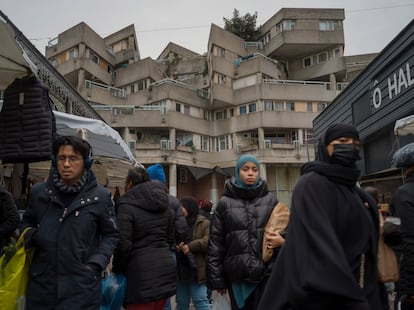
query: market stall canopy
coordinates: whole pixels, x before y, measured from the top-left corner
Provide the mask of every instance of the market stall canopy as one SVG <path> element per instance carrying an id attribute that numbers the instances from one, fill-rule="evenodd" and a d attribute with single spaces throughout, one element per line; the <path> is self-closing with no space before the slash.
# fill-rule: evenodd
<path id="1" fill-rule="evenodd" d="M 411 115 L 404 118 L 400 119 L 395 122 L 394 131 L 395 135 L 400 136 L 405 136 L 410 134 L 414 134 L 414 115 Z"/>
<path id="2" fill-rule="evenodd" d="M 118 132 L 102 121 L 73 115 L 57 111 L 53 111 L 56 119 L 56 129 L 58 135 L 78 135 L 78 130 L 83 129 L 87 131 L 87 140 L 92 145 L 93 151 L 95 156 L 99 156 L 125 160 L 129 161 L 132 165 L 136 165 L 137 161 L 129 148 L 120 136 Z"/>
<path id="3" fill-rule="evenodd" d="M 33 70 L 33 65 L 28 58 L 24 53 L 21 48 L 18 44 L 15 38 L 15 33 L 9 24 L 8 24 L 0 18 L 0 89 L 4 89 L 17 78 L 21 78 L 28 75 L 32 74 Z"/>

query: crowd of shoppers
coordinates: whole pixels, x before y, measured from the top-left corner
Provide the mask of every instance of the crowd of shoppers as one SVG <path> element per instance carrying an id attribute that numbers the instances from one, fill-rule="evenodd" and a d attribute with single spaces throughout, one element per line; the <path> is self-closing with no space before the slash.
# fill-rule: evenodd
<path id="1" fill-rule="evenodd" d="M 127 172 L 123 196 L 118 189 L 113 198 L 109 190 L 98 184 L 92 168 L 94 151 L 88 142 L 76 136 L 58 137 L 53 145 L 49 175 L 45 181 L 35 185 L 29 196 L 27 208 L 21 221 L 12 195 L 0 187 L 0 251 L 10 242 L 12 235 L 29 228 L 25 236 L 25 246 L 35 248 L 35 254 L 29 272 L 26 309 L 100 309 L 102 273 L 113 258 L 112 272 L 126 275 L 126 290 L 122 306 L 128 310 L 156 310 L 171 309 L 170 297 L 175 296 L 176 310 L 188 310 L 191 304 L 198 310 L 209 310 L 211 291 L 229 296 L 232 310 L 262 310 L 327 309 L 388 310 L 385 286 L 378 281 L 377 260 L 379 232 L 378 190 L 369 188 L 361 189 L 358 185 L 361 142 L 356 128 L 347 124 L 332 124 L 319 139 L 315 161 L 304 164 L 290 200 L 287 230 L 282 234 L 264 231 L 279 199 L 268 189 L 266 180 L 261 177 L 259 160 L 249 153 L 239 157 L 235 167 L 234 176 L 226 181 L 222 196 L 213 209 L 213 201 L 205 200 L 198 202 L 194 197 L 186 196 L 179 200 L 168 193 L 163 165 L 157 164 L 147 167 L 134 167 Z M 393 165 L 403 170 L 405 181 L 394 194 L 390 212 L 401 219 L 400 243 L 402 250 L 400 270 L 401 279 L 396 284 L 398 306 L 405 310 L 414 309 L 414 287 L 412 263 L 414 259 L 414 142 L 397 151 L 393 158 Z M 266 248 L 272 253 L 271 259 L 263 259 L 263 253 Z"/>

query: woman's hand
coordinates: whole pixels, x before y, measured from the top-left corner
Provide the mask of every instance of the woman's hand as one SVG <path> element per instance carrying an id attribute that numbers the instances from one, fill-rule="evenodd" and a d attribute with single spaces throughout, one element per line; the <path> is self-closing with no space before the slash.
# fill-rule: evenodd
<path id="1" fill-rule="evenodd" d="M 272 249 L 280 247 L 285 243 L 285 240 L 279 233 L 275 232 L 265 232 L 265 238 L 266 246 L 268 249 Z"/>
<path id="2" fill-rule="evenodd" d="M 216 290 L 218 294 L 223 295 L 224 295 L 228 292 L 227 291 L 226 289 L 220 289 Z"/>
<path id="3" fill-rule="evenodd" d="M 180 251 L 184 253 L 185 255 L 190 251 L 188 245 L 186 244 L 183 243 L 185 242 L 182 242 L 176 246 L 177 251 Z"/>

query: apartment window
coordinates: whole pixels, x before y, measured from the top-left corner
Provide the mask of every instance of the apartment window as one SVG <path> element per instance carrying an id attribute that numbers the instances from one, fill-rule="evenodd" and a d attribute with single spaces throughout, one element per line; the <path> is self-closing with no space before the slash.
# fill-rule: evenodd
<path id="1" fill-rule="evenodd" d="M 208 120 L 210 120 L 210 112 L 206 110 L 204 110 L 203 113 L 203 119 Z"/>
<path id="2" fill-rule="evenodd" d="M 275 139 L 277 144 L 286 144 L 288 141 L 288 134 L 284 132 L 277 132 L 275 135 Z"/>
<path id="3" fill-rule="evenodd" d="M 306 102 L 306 106 L 307 112 L 313 112 L 313 106 L 312 102 Z"/>
<path id="4" fill-rule="evenodd" d="M 100 61 L 98 60 L 100 60 L 98 55 L 94 52 L 91 50 L 89 50 L 89 59 L 97 64 L 99 64 Z"/>
<path id="5" fill-rule="evenodd" d="M 275 105 L 275 111 L 284 111 L 284 102 L 276 102 L 274 103 Z"/>
<path id="6" fill-rule="evenodd" d="M 263 45 L 265 45 L 269 43 L 271 39 L 271 37 L 270 32 L 268 32 L 263 36 L 262 41 Z"/>
<path id="7" fill-rule="evenodd" d="M 136 130 L 134 129 L 129 129 L 129 134 L 135 135 L 136 134 Z"/>
<path id="8" fill-rule="evenodd" d="M 217 77 L 217 83 L 220 84 L 225 84 L 226 82 L 226 76 L 222 74 L 218 74 Z"/>
<path id="9" fill-rule="evenodd" d="M 325 63 L 328 59 L 328 53 L 326 52 L 325 52 L 315 55 L 308 56 L 304 58 L 303 59 L 303 67 L 307 67 L 318 64 L 323 63 Z"/>
<path id="10" fill-rule="evenodd" d="M 298 135 L 296 130 L 294 130 L 290 132 L 290 140 L 293 144 L 295 141 L 299 142 L 298 139 Z"/>
<path id="11" fill-rule="evenodd" d="M 234 108 L 230 108 L 229 113 L 231 118 L 232 117 L 234 116 Z"/>
<path id="12" fill-rule="evenodd" d="M 257 108 L 256 103 L 251 103 L 248 105 L 249 109 L 249 113 L 256 112 L 257 110 Z"/>
<path id="13" fill-rule="evenodd" d="M 279 24 L 279 31 L 289 31 L 293 30 L 296 24 L 296 20 L 285 20 L 280 23 Z"/>
<path id="14" fill-rule="evenodd" d="M 295 111 L 295 102 L 286 102 L 286 111 Z"/>
<path id="15" fill-rule="evenodd" d="M 176 103 L 176 112 L 181 112 L 181 104 L 180 103 Z"/>
<path id="16" fill-rule="evenodd" d="M 245 105 L 243 105 L 239 107 L 239 114 L 242 115 L 247 114 L 247 106 Z"/>
<path id="17" fill-rule="evenodd" d="M 131 151 L 134 151 L 136 148 L 136 141 L 134 140 L 130 140 L 129 143 L 129 147 Z"/>
<path id="18" fill-rule="evenodd" d="M 50 60 L 50 63 L 54 66 L 58 65 L 57 64 L 57 60 L 54 58 Z"/>
<path id="19" fill-rule="evenodd" d="M 75 49 L 71 49 L 68 53 L 68 58 L 67 56 L 68 61 L 70 59 L 72 59 L 76 57 L 76 53 Z"/>
<path id="20" fill-rule="evenodd" d="M 187 183 L 187 169 L 183 168 L 180 167 L 178 171 L 178 176 L 180 184 L 181 183 Z"/>
<path id="21" fill-rule="evenodd" d="M 341 50 L 339 48 L 335 48 L 337 49 L 334 49 L 334 58 L 340 57 L 341 55 Z"/>
<path id="22" fill-rule="evenodd" d="M 330 20 L 326 21 L 320 21 L 319 24 L 319 30 L 322 31 L 333 31 L 340 28 L 341 24 L 341 21 L 337 21 Z"/>
<path id="23" fill-rule="evenodd" d="M 272 111 L 273 109 L 273 101 L 271 100 L 264 100 L 264 110 L 267 111 Z"/>
<path id="24" fill-rule="evenodd" d="M 193 144 L 193 134 L 189 133 L 179 133 L 181 134 L 177 134 L 176 139 L 176 145 L 187 146 L 192 146 Z"/>
<path id="25" fill-rule="evenodd" d="M 216 112 L 216 120 L 220 120 L 223 119 L 223 111 L 220 111 Z"/>
<path id="26" fill-rule="evenodd" d="M 274 132 L 272 133 L 267 133 L 264 135 L 264 139 L 270 141 L 275 144 L 284 144 L 288 143 L 288 140 L 289 136 L 287 132 Z"/>
<path id="27" fill-rule="evenodd" d="M 325 63 L 327 61 L 328 57 L 328 56 L 327 52 L 322 53 L 318 54 L 318 64 L 323 63 Z"/>
<path id="28" fill-rule="evenodd" d="M 303 67 L 308 67 L 312 65 L 312 59 L 311 57 L 307 57 L 303 59 Z"/>
<path id="29" fill-rule="evenodd" d="M 209 145 L 209 137 L 207 136 L 201 136 L 201 150 L 204 151 L 208 151 L 210 150 Z"/>
<path id="30" fill-rule="evenodd" d="M 313 144 L 313 130 L 309 129 L 304 129 L 303 132 L 303 144 Z"/>
<path id="31" fill-rule="evenodd" d="M 217 56 L 218 56 L 224 57 L 225 55 L 225 51 L 227 51 L 223 48 L 219 47 L 217 47 Z"/>
<path id="32" fill-rule="evenodd" d="M 133 85 L 130 85 L 130 92 L 133 93 L 135 92 L 135 84 L 131 84 Z"/>
<path id="33" fill-rule="evenodd" d="M 225 136 L 220 136 L 216 138 L 217 143 L 216 146 L 217 151 L 223 151 L 229 149 L 229 140 L 227 135 L 223 135 Z"/>
<path id="34" fill-rule="evenodd" d="M 138 87 L 137 90 L 142 90 L 146 89 L 146 79 L 145 79 L 138 81 L 137 84 Z"/>
<path id="35" fill-rule="evenodd" d="M 190 115 L 190 106 L 185 104 L 184 107 L 184 114 L 186 115 Z"/>

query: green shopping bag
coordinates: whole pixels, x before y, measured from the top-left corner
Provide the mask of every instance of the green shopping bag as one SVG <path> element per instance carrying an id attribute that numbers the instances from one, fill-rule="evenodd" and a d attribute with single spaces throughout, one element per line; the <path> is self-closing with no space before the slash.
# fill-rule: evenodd
<path id="1" fill-rule="evenodd" d="M 6 256 L 4 253 L 0 258 L 0 309 L 17 310 L 25 310 L 27 284 L 28 282 L 29 269 L 34 253 L 34 249 L 25 249 L 24 242 L 24 234 L 31 228 L 26 228 L 19 237 L 16 243 L 16 252 L 8 261 Z"/>

